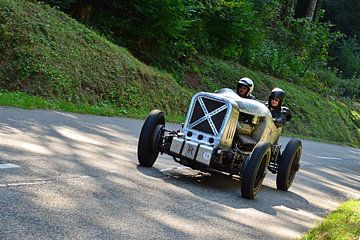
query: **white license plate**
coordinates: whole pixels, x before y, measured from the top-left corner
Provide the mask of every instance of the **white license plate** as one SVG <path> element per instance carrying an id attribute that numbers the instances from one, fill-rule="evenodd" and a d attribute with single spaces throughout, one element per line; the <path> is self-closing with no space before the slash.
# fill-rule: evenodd
<path id="1" fill-rule="evenodd" d="M 183 156 L 190 159 L 194 159 L 195 157 L 195 156 L 197 149 L 198 145 L 197 143 L 189 142 L 185 142 L 184 148 L 183 148 L 182 152 L 182 156 Z"/>

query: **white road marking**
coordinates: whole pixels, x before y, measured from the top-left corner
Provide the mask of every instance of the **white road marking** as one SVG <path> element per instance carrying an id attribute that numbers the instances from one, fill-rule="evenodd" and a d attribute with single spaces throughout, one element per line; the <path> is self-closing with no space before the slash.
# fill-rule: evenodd
<path id="1" fill-rule="evenodd" d="M 72 180 L 88 178 L 91 176 L 84 175 L 82 176 L 78 176 L 66 178 L 60 179 L 49 179 L 39 180 L 35 180 L 31 182 L 18 182 L 10 183 L 0 184 L 0 188 L 3 187 L 10 187 L 19 186 L 36 185 L 52 183 L 55 183 L 61 180 Z"/>
<path id="2" fill-rule="evenodd" d="M 338 160 L 344 160 L 341 158 L 334 157 L 322 156 L 317 156 L 317 158 L 323 159 Z"/>
<path id="3" fill-rule="evenodd" d="M 13 164 L 7 163 L 5 164 L 0 164 L 0 169 L 17 168 L 21 167 L 20 166 Z"/>

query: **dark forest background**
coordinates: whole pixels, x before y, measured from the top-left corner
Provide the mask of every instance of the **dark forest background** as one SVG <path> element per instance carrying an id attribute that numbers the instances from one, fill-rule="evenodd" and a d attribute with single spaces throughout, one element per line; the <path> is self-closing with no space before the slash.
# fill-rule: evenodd
<path id="1" fill-rule="evenodd" d="M 126 47 L 138 58 L 146 63 L 174 73 L 181 84 L 184 73 L 196 73 L 198 56 L 208 56 L 237 62 L 245 66 L 298 84 L 324 94 L 333 94 L 348 98 L 360 99 L 360 0 L 250 0 L 246 1 L 234 0 L 134 0 L 130 1 L 120 0 L 45 0 L 49 4 L 62 10 L 81 22 L 92 28 L 117 44 Z"/>

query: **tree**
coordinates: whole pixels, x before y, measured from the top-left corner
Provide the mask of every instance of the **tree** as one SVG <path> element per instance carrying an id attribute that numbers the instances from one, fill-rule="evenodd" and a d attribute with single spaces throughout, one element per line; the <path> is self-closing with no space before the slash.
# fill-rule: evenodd
<path id="1" fill-rule="evenodd" d="M 284 0 L 283 4 L 282 5 L 280 16 L 282 20 L 286 19 L 288 17 L 293 17 L 295 13 L 296 5 L 297 7 L 297 1 L 299 0 Z"/>
<path id="2" fill-rule="evenodd" d="M 295 17 L 298 18 L 307 18 L 312 21 L 313 20 L 318 17 L 319 14 L 318 14 L 321 9 L 323 5 L 323 0 L 297 0 L 297 3 L 295 11 Z"/>
<path id="3" fill-rule="evenodd" d="M 324 0 L 324 8 L 326 11 L 326 20 L 330 21 L 336 25 L 337 30 L 342 32 L 349 36 L 360 36 L 360 26 L 358 22 L 360 18 L 360 0 Z"/>
<path id="4" fill-rule="evenodd" d="M 306 16 L 308 18 L 311 20 L 313 20 L 315 13 L 316 7 L 317 9 L 318 0 L 310 0 L 307 11 Z"/>
<path id="5" fill-rule="evenodd" d="M 315 11 L 315 16 L 313 17 L 318 18 L 320 10 L 323 8 L 323 0 L 318 0 L 318 1 Z"/>

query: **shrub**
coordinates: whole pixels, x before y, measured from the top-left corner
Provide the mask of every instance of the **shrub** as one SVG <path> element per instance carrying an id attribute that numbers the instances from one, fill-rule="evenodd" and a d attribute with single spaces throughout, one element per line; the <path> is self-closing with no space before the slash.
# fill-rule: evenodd
<path id="1" fill-rule="evenodd" d="M 253 62 L 251 63 L 258 69 L 264 71 L 272 75 L 287 79 L 294 82 L 294 79 L 298 79 L 301 71 L 298 70 L 304 69 L 303 63 L 293 54 L 292 50 L 285 46 L 282 46 L 275 42 L 270 40 L 263 42 L 260 49 L 255 53 Z"/>
<path id="2" fill-rule="evenodd" d="M 338 45 L 338 48 L 335 61 L 336 65 L 342 70 L 342 74 L 346 77 L 348 77 L 359 76 L 360 72 L 360 45 L 358 41 L 355 37 L 350 37 L 352 38 L 346 38 L 342 39 Z"/>
<path id="3" fill-rule="evenodd" d="M 268 31 L 268 40 L 263 42 L 260 49 L 255 56 L 254 65 L 260 69 L 264 69 L 268 72 L 282 78 L 299 80 L 307 76 L 307 74 L 315 69 L 326 66 L 329 59 L 328 53 L 330 45 L 340 37 L 339 33 L 330 31 L 331 25 L 317 20 L 313 21 L 303 18 L 298 19 L 292 18 L 288 18 L 284 21 L 275 21 L 276 27 L 274 27 Z M 276 32 L 272 30 L 276 28 Z"/>
<path id="4" fill-rule="evenodd" d="M 353 78 L 349 79 L 339 79 L 339 81 L 336 87 L 336 89 L 340 94 L 341 96 L 359 100 L 360 98 L 360 78 Z"/>
<path id="5" fill-rule="evenodd" d="M 213 55 L 225 59 L 232 59 L 237 60 L 246 65 L 251 62 L 251 60 L 253 53 L 264 39 L 265 36 L 260 19 L 257 17 L 252 4 L 246 1 L 226 1 L 218 1 L 210 10 L 207 16 L 205 16 L 206 30 L 209 36 L 210 36 L 209 41 Z"/>

